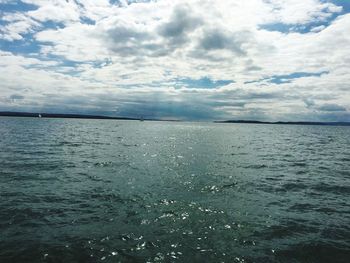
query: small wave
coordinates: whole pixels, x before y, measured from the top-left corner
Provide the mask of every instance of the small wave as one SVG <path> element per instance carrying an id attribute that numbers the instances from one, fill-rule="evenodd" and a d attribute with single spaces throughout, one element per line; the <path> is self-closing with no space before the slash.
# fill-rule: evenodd
<path id="1" fill-rule="evenodd" d="M 324 213 L 328 214 L 332 214 L 336 212 L 337 212 L 337 210 L 329 207 L 323 207 L 315 209 L 315 211 Z"/>
<path id="2" fill-rule="evenodd" d="M 307 163 L 303 162 L 294 162 L 290 164 L 290 166 L 295 167 L 306 167 L 307 165 Z"/>
<path id="3" fill-rule="evenodd" d="M 281 191 L 295 191 L 302 190 L 307 188 L 307 185 L 306 185 L 302 183 L 287 183 L 283 185 L 278 189 Z"/>
<path id="4" fill-rule="evenodd" d="M 83 145 L 82 143 L 74 142 L 66 141 L 62 141 L 58 143 L 58 146 L 64 146 L 75 147 L 79 147 Z"/>
<path id="5" fill-rule="evenodd" d="M 320 183 L 315 186 L 313 186 L 310 188 L 319 192 L 324 192 L 338 194 L 349 194 L 350 192 L 350 186 L 342 185 L 332 185 L 324 183 Z"/>
<path id="6" fill-rule="evenodd" d="M 109 161 L 105 161 L 101 162 L 98 162 L 94 164 L 95 166 L 104 167 L 113 165 L 113 162 Z"/>
<path id="7" fill-rule="evenodd" d="M 126 166 L 130 166 L 130 163 L 128 162 L 119 162 L 105 161 L 101 161 L 103 162 L 98 162 L 93 165 L 96 167 L 117 167 Z"/>
<path id="8" fill-rule="evenodd" d="M 287 248 L 276 251 L 275 258 L 280 262 L 290 262 L 290 259 L 294 259 L 293 263 L 294 262 L 315 262 L 322 263 L 335 262 L 344 263 L 348 262 L 350 257 L 350 253 L 349 249 L 337 247 L 338 246 L 319 242 L 315 243 L 300 243 L 291 246 Z M 304 260 L 307 259 L 307 261 Z"/>
<path id="9" fill-rule="evenodd" d="M 123 203 L 134 203 L 138 201 L 136 200 L 138 199 L 134 198 L 125 197 L 119 194 L 115 193 L 105 193 L 101 192 L 103 193 L 93 193 L 89 195 L 89 199 L 97 199 L 101 201 L 105 201 Z"/>
<path id="10" fill-rule="evenodd" d="M 221 187 L 223 189 L 236 187 L 238 183 L 237 182 L 233 182 L 233 183 L 226 184 Z"/>
<path id="11" fill-rule="evenodd" d="M 137 147 L 140 145 L 138 144 L 134 144 L 122 143 L 122 146 L 127 147 Z"/>
<path id="12" fill-rule="evenodd" d="M 250 164 L 252 165 L 243 166 L 243 168 L 250 169 L 260 169 L 267 168 L 268 166 L 264 164 Z"/>
<path id="13" fill-rule="evenodd" d="M 318 232 L 318 228 L 315 226 L 306 225 L 304 221 L 285 221 L 287 222 L 282 222 L 278 225 L 274 225 L 268 228 L 260 234 L 264 236 L 267 240 L 272 239 L 286 238 L 290 239 L 293 236 L 299 236 L 305 233 L 314 233 Z"/>
<path id="14" fill-rule="evenodd" d="M 297 203 L 299 204 L 295 204 L 288 208 L 288 210 L 290 210 L 302 212 L 308 211 L 314 209 L 314 206 L 310 204 L 306 203 Z"/>

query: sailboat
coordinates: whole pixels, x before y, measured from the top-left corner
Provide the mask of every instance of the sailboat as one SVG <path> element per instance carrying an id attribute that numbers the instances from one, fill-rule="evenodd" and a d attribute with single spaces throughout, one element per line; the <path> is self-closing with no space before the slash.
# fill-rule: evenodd
<path id="1" fill-rule="evenodd" d="M 37 117 L 42 118 L 42 115 L 40 114 L 37 115 L 39 116 Z"/>

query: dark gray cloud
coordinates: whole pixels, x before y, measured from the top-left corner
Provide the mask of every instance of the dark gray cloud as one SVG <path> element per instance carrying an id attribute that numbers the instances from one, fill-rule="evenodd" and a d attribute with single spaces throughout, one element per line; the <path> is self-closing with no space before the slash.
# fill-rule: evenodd
<path id="1" fill-rule="evenodd" d="M 323 112 L 346 112 L 347 110 L 346 108 L 340 105 L 336 104 L 331 104 L 327 103 L 322 105 L 317 105 L 317 104 L 312 98 L 308 98 L 303 100 L 306 106 L 306 108 L 311 109 L 312 109 Z M 322 98 L 321 96 L 321 99 L 326 100 L 329 98 Z"/>
<path id="2" fill-rule="evenodd" d="M 261 67 L 252 65 L 253 66 L 248 66 L 244 69 L 249 72 L 252 71 L 259 71 L 263 69 Z"/>
<path id="3" fill-rule="evenodd" d="M 174 8 L 174 9 L 169 21 L 164 24 L 160 25 L 158 29 L 158 33 L 168 41 L 171 45 L 180 45 L 185 43 L 188 39 L 188 33 L 195 30 L 199 26 L 204 22 L 199 18 L 191 14 L 191 9 L 187 6 L 178 6 Z"/>
<path id="4" fill-rule="evenodd" d="M 307 98 L 303 100 L 307 108 L 313 108 L 311 107 L 315 106 L 315 104 L 314 100 L 310 99 L 311 98 Z"/>
<path id="5" fill-rule="evenodd" d="M 138 31 L 126 26 L 127 25 L 115 25 L 114 27 L 106 31 L 107 34 L 110 39 L 115 43 L 121 43 L 125 44 L 125 42 L 132 41 L 137 41 L 144 40 L 148 38 L 149 38 L 148 34 L 144 32 Z"/>
<path id="6" fill-rule="evenodd" d="M 210 99 L 215 100 L 236 100 L 248 102 L 260 101 L 278 99 L 292 99 L 295 97 L 290 97 L 289 94 L 288 94 L 283 91 L 263 91 L 259 92 L 255 91 L 251 91 L 243 89 L 234 89 L 236 90 L 231 90 L 225 91 L 218 93 L 214 93 L 210 95 Z"/>
<path id="7" fill-rule="evenodd" d="M 9 99 L 13 101 L 16 100 L 23 100 L 25 97 L 21 95 L 15 94 L 11 94 L 13 95 L 10 95 Z"/>
<path id="8" fill-rule="evenodd" d="M 332 112 L 342 112 L 347 111 L 345 107 L 335 104 L 323 104 L 325 105 L 318 106 L 317 109 L 321 111 Z"/>
<path id="9" fill-rule="evenodd" d="M 36 106 L 32 103 L 17 109 L 15 104 L 11 106 L 11 110 L 23 110 L 43 112 L 49 112 L 98 114 L 114 116 L 136 117 L 168 119 L 197 120 L 251 119 L 266 120 L 270 121 L 281 120 L 287 121 L 298 120 L 322 121 L 349 120 L 350 113 L 345 108 L 335 104 L 325 104 L 318 106 L 311 100 L 310 104 L 313 110 L 312 114 L 300 113 L 291 113 L 278 115 L 278 111 L 271 116 L 271 109 L 257 106 L 256 101 L 260 105 L 268 105 L 272 98 L 281 98 L 282 93 L 274 92 L 264 92 L 260 94 L 256 92 L 249 92 L 241 89 L 224 91 L 217 93 L 199 90 L 187 90 L 183 92 L 163 92 L 158 90 L 153 92 L 148 91 L 140 92 L 136 90 L 130 90 L 121 94 L 110 93 L 100 94 L 93 96 L 86 95 L 78 96 L 72 96 L 49 94 L 45 94 L 45 103 L 41 103 Z M 284 99 L 285 102 L 292 98 L 287 94 Z M 36 102 L 37 98 L 28 98 Z M 14 99 L 17 94 L 13 94 Z"/>
<path id="10" fill-rule="evenodd" d="M 243 39 L 237 37 L 241 34 L 229 34 L 228 32 L 220 31 L 220 29 L 210 29 L 212 30 L 208 30 L 204 31 L 203 37 L 200 40 L 199 45 L 198 47 L 205 50 L 205 51 L 216 50 L 221 50 L 226 49 L 240 55 L 244 55 L 246 53 L 242 48 Z"/>
<path id="11" fill-rule="evenodd" d="M 135 28 L 130 25 L 121 22 L 116 20 L 112 26 L 108 30 L 104 31 L 101 27 L 101 32 L 109 50 L 124 57 L 129 56 L 148 55 L 160 49 L 159 45 L 152 43 L 152 37 L 149 32 L 140 30 Z"/>
<path id="12" fill-rule="evenodd" d="M 63 96 L 52 96 L 48 94 L 44 104 L 34 111 L 62 112 L 66 113 L 73 112 L 91 114 L 101 114 L 115 116 L 135 117 L 154 118 L 164 119 L 168 118 L 186 120 L 207 120 L 224 119 L 228 117 L 224 111 L 218 111 L 213 109 L 213 105 L 204 98 L 191 99 L 191 96 L 181 96 L 181 100 L 175 98 L 165 93 L 160 92 L 151 94 L 147 93 L 143 94 L 130 91 L 130 93 L 122 95 L 104 94 L 97 95 L 93 100 L 90 96 L 71 97 Z M 221 106 L 219 102 L 214 106 Z"/>
<path id="13" fill-rule="evenodd" d="M 139 56 L 158 57 L 167 55 L 183 45 L 188 41 L 190 41 L 188 34 L 198 28 L 202 23 L 201 18 L 193 15 L 191 9 L 186 5 L 184 5 L 175 7 L 171 16 L 167 22 L 160 24 L 155 32 L 143 30 L 143 31 L 133 26 L 117 20 L 114 21 L 112 27 L 105 31 L 101 28 L 102 33 L 109 50 L 124 57 L 129 56 Z M 161 36 L 163 41 L 159 42 L 157 39 L 157 35 Z"/>
<path id="14" fill-rule="evenodd" d="M 181 102 L 171 101 L 173 102 L 165 101 L 155 101 L 147 103 L 124 104 L 118 109 L 117 114 L 122 116 L 125 115 L 132 115 L 137 117 L 142 116 L 149 118 L 173 118 L 187 120 L 205 120 L 218 118 L 222 116 L 225 116 L 223 112 L 218 112 L 214 110 L 207 105 L 203 104 L 197 104 L 189 102 Z"/>
<path id="15" fill-rule="evenodd" d="M 229 47 L 231 43 L 230 39 L 221 32 L 215 31 L 210 31 L 212 32 L 207 32 L 204 37 L 201 41 L 201 47 L 206 50 L 223 49 L 227 48 Z"/>
<path id="16" fill-rule="evenodd" d="M 223 63 L 228 57 L 223 53 L 218 52 L 220 51 L 226 51 L 230 52 L 235 56 L 231 58 L 231 60 L 236 57 L 247 57 L 247 52 L 244 47 L 244 43 L 254 43 L 250 32 L 246 31 L 230 32 L 225 30 L 220 27 L 215 28 L 211 27 L 202 31 L 201 35 L 196 41 L 196 47 L 189 52 L 189 56 L 198 59 L 205 60 L 213 62 L 219 62 Z M 255 70 L 259 70 L 258 66 Z"/>

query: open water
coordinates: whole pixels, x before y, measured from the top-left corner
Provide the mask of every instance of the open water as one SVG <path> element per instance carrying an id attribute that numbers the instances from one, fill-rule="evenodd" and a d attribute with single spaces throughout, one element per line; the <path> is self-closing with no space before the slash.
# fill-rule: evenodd
<path id="1" fill-rule="evenodd" d="M 28 118 L 15 118 L 1 117 L 0 125 L 0 262 L 219 262 L 331 262 L 350 262 L 350 127 L 194 123 Z"/>

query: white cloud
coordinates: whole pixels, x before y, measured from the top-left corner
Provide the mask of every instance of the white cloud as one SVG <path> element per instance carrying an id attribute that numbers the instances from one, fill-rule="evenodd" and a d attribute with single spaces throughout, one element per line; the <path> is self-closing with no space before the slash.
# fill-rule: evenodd
<path id="1" fill-rule="evenodd" d="M 273 9 L 273 13 L 277 21 L 282 23 L 289 24 L 304 24 L 317 21 L 322 21 L 330 17 L 334 13 L 340 13 L 342 10 L 342 8 L 331 3 L 324 3 L 318 0 L 305 0 L 301 1 L 297 0 L 287 0 L 289 1 L 281 0 L 267 0 L 266 2 L 270 4 Z"/>
<path id="2" fill-rule="evenodd" d="M 39 21 L 43 22 L 48 21 L 52 21 L 66 23 L 74 22 L 79 21 L 80 17 L 79 9 L 78 8 L 73 2 L 67 1 L 60 1 L 54 4 L 46 4 L 41 6 L 37 9 L 36 10 L 27 12 L 27 15 L 32 18 Z"/>
<path id="3" fill-rule="evenodd" d="M 341 12 L 342 8 L 328 2 L 316 0 L 267 0 L 221 1 L 208 0 L 176 1 L 164 0 L 148 2 L 123 1 L 114 5 L 107 1 L 48 1 L 22 0 L 27 3 L 36 5 L 38 9 L 26 12 L 7 13 L 1 18 L 7 25 L 0 27 L 1 37 L 8 41 L 18 40 L 31 41 L 40 46 L 40 54 L 33 58 L 6 53 L 0 67 L 3 94 L 8 98 L 13 94 L 12 89 L 16 89 L 16 96 L 22 86 L 27 93 L 23 99 L 15 100 L 18 104 L 28 103 L 29 93 L 41 105 L 54 105 L 58 100 L 49 99 L 45 94 L 54 94 L 61 102 L 79 93 L 82 98 L 80 102 L 82 107 L 92 103 L 99 109 L 112 110 L 116 107 L 122 112 L 132 111 L 130 105 L 137 106 L 141 110 L 151 110 L 144 105 L 158 102 L 158 110 L 166 111 L 166 105 L 173 101 L 175 107 L 181 108 L 181 103 L 194 110 L 196 117 L 200 115 L 195 109 L 201 109 L 208 117 L 257 116 L 276 118 L 286 118 L 298 112 L 304 118 L 308 112 L 318 117 L 322 109 L 349 109 L 350 93 L 348 85 L 350 78 L 350 52 L 348 48 L 350 44 L 350 14 L 342 15 L 328 25 L 320 23 Z M 219 89 L 193 89 L 181 88 L 175 83 L 180 79 L 200 79 L 205 77 L 215 80 L 233 80 L 233 83 Z M 309 26 L 313 28 L 307 33 L 270 31 L 264 27 L 276 23 L 292 26 Z M 326 73 L 320 76 L 287 78 L 295 72 Z M 288 76 L 279 84 L 271 83 L 272 76 Z M 45 28 L 45 22 L 58 23 L 56 27 Z M 304 103 L 313 100 L 315 107 L 309 107 Z M 27 39 L 28 32 L 34 34 L 33 39 Z M 159 97 L 165 104 L 158 101 Z M 23 76 L 19 81 L 18 75 Z M 11 99 L 6 102 L 13 103 Z"/>
<path id="4" fill-rule="evenodd" d="M 23 39 L 23 35 L 31 32 L 35 32 L 35 29 L 40 27 L 40 24 L 36 21 L 23 14 L 19 13 L 14 13 L 16 14 L 7 14 L 2 17 L 2 20 L 7 22 L 9 23 L 2 27 L 0 27 L 0 39 L 4 39 L 10 41 Z"/>

